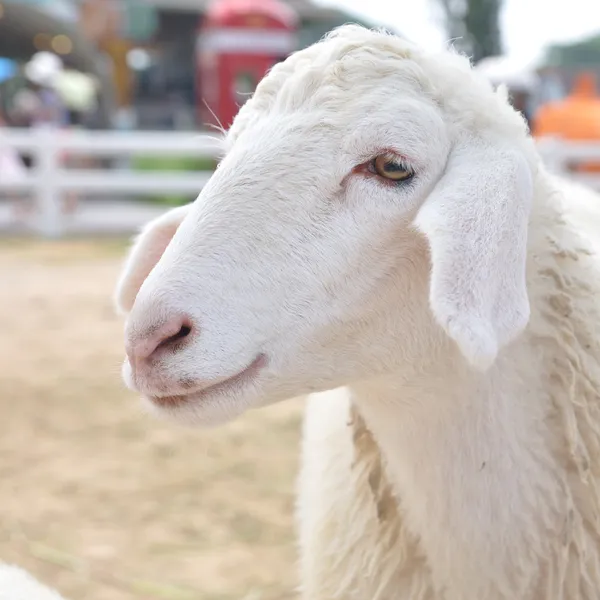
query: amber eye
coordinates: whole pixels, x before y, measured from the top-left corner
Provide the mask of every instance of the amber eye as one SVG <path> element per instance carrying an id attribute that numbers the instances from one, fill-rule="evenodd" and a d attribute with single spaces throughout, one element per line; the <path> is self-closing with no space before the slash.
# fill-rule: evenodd
<path id="1" fill-rule="evenodd" d="M 385 154 L 376 157 L 372 162 L 372 167 L 375 173 L 384 178 L 394 182 L 401 182 L 406 181 L 412 177 L 414 173 L 410 168 L 405 165 L 396 157 L 392 155 Z"/>

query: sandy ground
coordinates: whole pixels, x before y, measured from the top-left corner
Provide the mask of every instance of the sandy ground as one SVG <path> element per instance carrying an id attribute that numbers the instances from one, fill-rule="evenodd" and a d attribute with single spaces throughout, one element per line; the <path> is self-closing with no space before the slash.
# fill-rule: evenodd
<path id="1" fill-rule="evenodd" d="M 70 600 L 285 600 L 295 597 L 296 571 L 292 517 L 301 405 L 296 401 L 253 412 L 224 428 L 210 431 L 189 430 L 157 421 L 144 413 L 136 396 L 124 389 L 119 376 L 122 357 L 121 324 L 113 313 L 110 296 L 124 250 L 122 241 L 2 242 L 0 249 L 0 560 L 15 562 L 58 589 Z"/>

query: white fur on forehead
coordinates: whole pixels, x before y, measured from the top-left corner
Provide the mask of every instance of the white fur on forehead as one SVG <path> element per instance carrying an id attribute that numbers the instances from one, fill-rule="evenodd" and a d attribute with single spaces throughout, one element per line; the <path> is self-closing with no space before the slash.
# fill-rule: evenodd
<path id="1" fill-rule="evenodd" d="M 231 145 L 243 131 L 249 128 L 274 111 L 287 113 L 308 107 L 312 111 L 324 106 L 323 101 L 337 98 L 346 103 L 349 96 L 360 101 L 370 93 L 378 83 L 394 92 L 396 82 L 408 84 L 417 92 L 435 102 L 446 115 L 452 126 L 462 129 L 479 131 L 488 130 L 501 136 L 526 137 L 527 127 L 522 116 L 512 109 L 503 90 L 494 90 L 490 83 L 478 73 L 472 70 L 470 61 L 450 48 L 441 52 L 428 52 L 409 41 L 383 31 L 372 30 L 356 25 L 344 25 L 325 36 L 323 40 L 293 54 L 284 61 L 275 65 L 270 72 L 259 84 L 253 97 L 240 110 L 229 132 L 227 143 Z"/>

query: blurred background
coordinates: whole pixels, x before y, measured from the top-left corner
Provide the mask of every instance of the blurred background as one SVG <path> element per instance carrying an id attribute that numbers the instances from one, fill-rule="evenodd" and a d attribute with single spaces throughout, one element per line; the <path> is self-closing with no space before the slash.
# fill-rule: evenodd
<path id="1" fill-rule="evenodd" d="M 427 46 L 440 49 L 449 41 L 472 57 L 475 67 L 495 85 L 507 85 L 512 104 L 523 113 L 550 169 L 600 189 L 600 6 L 586 0 L 550 3 L 541 0 L 141 0 L 0 0 L 0 424 L 0 559 L 22 565 L 72 599 L 279 600 L 296 597 L 293 503 L 302 402 L 294 401 L 250 414 L 222 429 L 206 432 L 182 430 L 147 417 L 121 383 L 122 325 L 113 313 L 111 294 L 131 233 L 170 207 L 193 200 L 219 161 L 221 128 L 226 128 L 267 70 L 295 50 L 310 45 L 331 29 L 348 21 L 382 27 Z"/>

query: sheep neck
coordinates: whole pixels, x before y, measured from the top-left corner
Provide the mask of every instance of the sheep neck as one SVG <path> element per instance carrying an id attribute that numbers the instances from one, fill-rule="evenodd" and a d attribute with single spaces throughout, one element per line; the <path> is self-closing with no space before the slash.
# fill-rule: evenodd
<path id="1" fill-rule="evenodd" d="M 353 386 L 351 392 L 354 401 L 379 445 L 390 481 L 398 496 L 407 527 L 418 537 L 430 564 L 434 586 L 445 591 L 439 598 L 468 600 L 484 598 L 528 597 L 528 591 L 537 586 L 547 567 L 548 551 L 542 543 L 562 529 L 566 512 L 564 488 L 556 476 L 557 469 L 543 429 L 544 407 L 536 404 L 535 394 L 516 389 L 519 377 L 507 377 L 502 361 L 497 367 L 483 376 L 457 364 L 409 377 L 388 376 Z"/>

